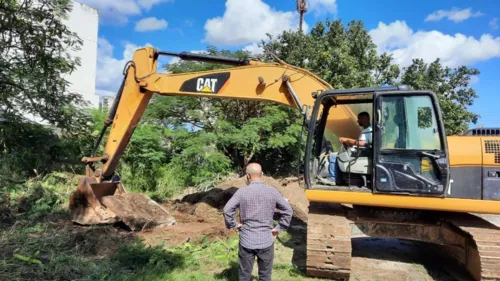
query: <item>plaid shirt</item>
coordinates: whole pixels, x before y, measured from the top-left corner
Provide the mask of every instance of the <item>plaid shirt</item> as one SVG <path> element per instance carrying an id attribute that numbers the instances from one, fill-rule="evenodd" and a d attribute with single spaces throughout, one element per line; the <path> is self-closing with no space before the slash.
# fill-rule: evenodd
<path id="1" fill-rule="evenodd" d="M 286 230 L 290 223 L 293 212 L 290 205 L 275 188 L 270 187 L 259 182 L 252 182 L 247 186 L 238 190 L 227 203 L 224 208 L 224 215 L 226 226 L 229 229 L 237 227 L 237 223 L 234 217 L 236 209 L 240 208 L 240 218 L 242 226 L 240 230 L 240 242 L 242 246 L 248 249 L 263 249 L 273 245 L 274 239 L 271 231 L 273 227 L 273 218 L 275 211 L 281 215 L 278 224 L 275 229 L 279 231 Z"/>

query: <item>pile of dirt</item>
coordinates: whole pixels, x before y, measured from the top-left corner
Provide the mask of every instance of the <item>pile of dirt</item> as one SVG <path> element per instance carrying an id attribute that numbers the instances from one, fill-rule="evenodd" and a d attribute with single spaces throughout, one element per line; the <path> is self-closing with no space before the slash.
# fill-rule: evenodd
<path id="1" fill-rule="evenodd" d="M 191 216 L 191 219 L 200 222 L 205 222 L 218 223 L 223 222 L 222 209 L 238 189 L 247 186 L 246 177 L 237 178 L 231 179 L 218 185 L 214 188 L 206 192 L 201 192 L 188 194 L 181 198 L 168 203 L 168 207 L 174 212 L 180 213 Z M 308 201 L 305 196 L 304 189 L 300 187 L 298 178 L 287 178 L 280 180 L 275 179 L 271 177 L 263 177 L 262 182 L 267 185 L 275 188 L 288 200 L 294 211 L 294 216 L 304 221 L 307 221 L 307 215 Z"/>
<path id="2" fill-rule="evenodd" d="M 142 238 L 144 242 L 150 245 L 154 245 L 160 243 L 165 243 L 170 246 L 177 246 L 187 242 L 193 242 L 203 238 L 211 241 L 219 239 L 223 239 L 236 234 L 236 232 L 226 229 L 223 216 L 222 209 L 238 189 L 247 186 L 246 179 L 242 178 L 234 178 L 220 184 L 208 191 L 204 192 L 200 192 L 195 189 L 187 190 L 182 196 L 166 202 L 163 205 L 175 219 L 176 223 L 170 226 L 161 228 L 151 229 L 140 231 L 137 235 Z M 288 200 L 293 209 L 294 217 L 293 221 L 298 221 L 307 222 L 307 217 L 308 201 L 305 196 L 304 189 L 299 186 L 299 179 L 295 178 L 276 179 L 269 177 L 262 178 L 263 183 L 275 188 Z M 239 212 L 237 209 L 235 217 L 239 217 Z"/>
<path id="3" fill-rule="evenodd" d="M 290 177 L 282 179 L 275 179 L 271 177 L 263 177 L 262 182 L 267 185 L 276 188 L 281 194 L 284 198 L 288 200 L 294 211 L 294 215 L 304 221 L 307 221 L 307 215 L 309 203 L 305 195 L 304 189 L 300 186 L 298 178 L 294 177 Z M 224 190 L 236 188 L 237 189 L 241 188 L 247 185 L 245 176 L 240 178 L 235 179 L 219 184 L 216 188 Z"/>
<path id="4" fill-rule="evenodd" d="M 139 194 L 122 194 L 120 195 L 106 196 L 102 198 L 102 201 L 105 206 L 113 211 L 120 219 L 124 223 L 134 231 L 167 226 L 175 224 L 175 220 L 164 207 L 160 205 L 146 196 Z"/>

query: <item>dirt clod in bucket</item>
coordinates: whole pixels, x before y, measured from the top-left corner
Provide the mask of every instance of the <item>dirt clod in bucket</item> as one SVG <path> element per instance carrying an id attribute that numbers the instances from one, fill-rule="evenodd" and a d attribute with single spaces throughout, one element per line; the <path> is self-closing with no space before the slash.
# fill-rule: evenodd
<path id="1" fill-rule="evenodd" d="M 105 196 L 102 200 L 104 205 L 115 213 L 119 219 L 134 231 L 139 231 L 145 229 L 149 229 L 172 225 L 175 224 L 175 220 L 166 209 L 154 201 L 148 198 L 147 196 L 138 194 L 122 194 L 124 195 Z"/>

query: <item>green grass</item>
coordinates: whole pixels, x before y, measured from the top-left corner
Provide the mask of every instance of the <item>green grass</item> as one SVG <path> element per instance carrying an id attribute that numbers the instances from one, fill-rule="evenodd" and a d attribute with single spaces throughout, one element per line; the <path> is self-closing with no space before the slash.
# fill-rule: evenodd
<path id="1" fill-rule="evenodd" d="M 237 256 L 238 236 L 213 242 L 205 241 L 195 244 L 185 244 L 179 248 L 168 249 L 161 245 L 149 248 L 142 242 L 111 227 L 94 227 L 82 229 L 77 226 L 70 225 L 60 222 L 37 223 L 32 225 L 27 222 L 20 223 L 0 232 L 0 255 L 3 259 L 0 263 L 0 280 L 7 280 L 197 280 L 237 280 L 238 270 Z M 275 261 L 273 275 L 276 280 L 306 280 L 301 272 L 289 262 Z M 278 243 L 278 251 L 283 250 L 283 245 Z M 28 259 L 38 252 L 37 258 Z M 16 254 L 29 260 L 18 259 Z"/>

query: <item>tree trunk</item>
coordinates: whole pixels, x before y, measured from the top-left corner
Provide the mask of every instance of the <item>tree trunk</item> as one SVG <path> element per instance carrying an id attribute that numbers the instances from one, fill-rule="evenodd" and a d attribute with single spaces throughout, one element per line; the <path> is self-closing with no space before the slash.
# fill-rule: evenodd
<path id="1" fill-rule="evenodd" d="M 244 157 L 244 168 L 246 168 L 246 167 L 250 162 L 254 155 L 254 152 L 253 151 L 251 152 Z"/>

